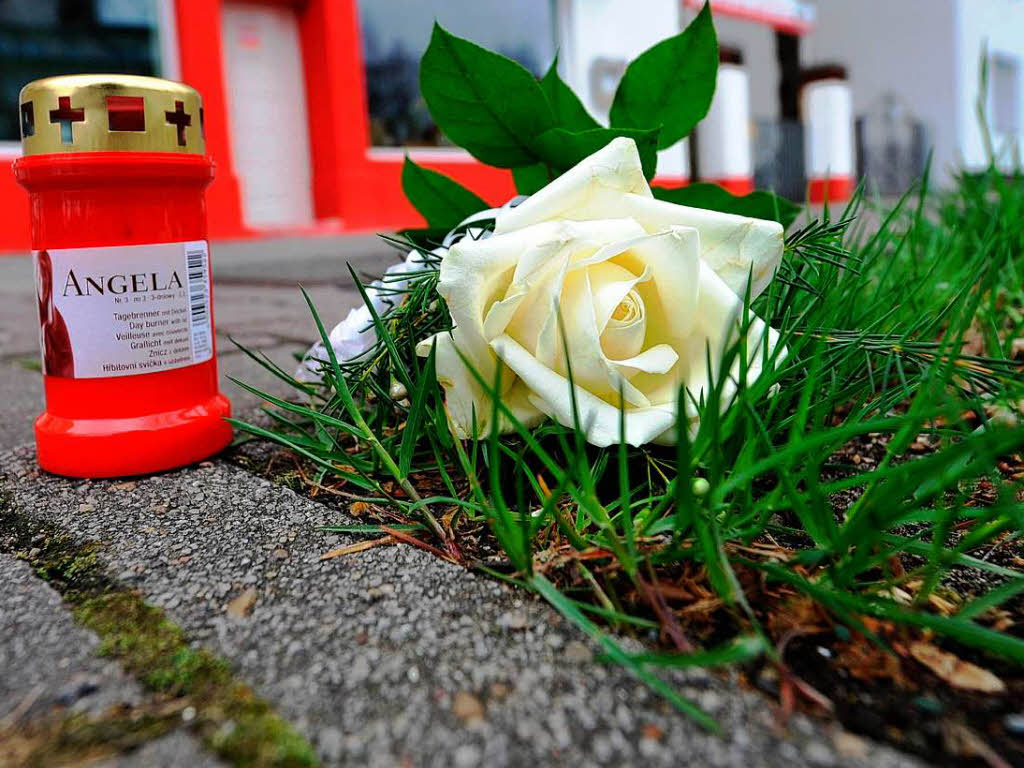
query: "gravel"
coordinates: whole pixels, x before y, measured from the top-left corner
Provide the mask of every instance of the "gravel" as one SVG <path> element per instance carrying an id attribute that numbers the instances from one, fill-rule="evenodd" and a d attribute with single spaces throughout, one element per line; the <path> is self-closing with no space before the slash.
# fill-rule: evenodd
<path id="1" fill-rule="evenodd" d="M 320 532 L 318 526 L 341 522 L 339 513 L 232 465 L 217 461 L 131 482 L 66 480 L 38 473 L 30 449 L 21 448 L 0 456 L 12 501 L 21 512 L 53 521 L 80 539 L 102 542 L 101 556 L 116 576 L 162 607 L 199 643 L 228 659 L 235 670 L 311 740 L 326 764 L 449 766 L 677 764 L 681 761 L 710 766 L 870 765 L 878 767 L 919 765 L 912 758 L 803 716 L 792 717 L 787 733 L 780 733 L 769 700 L 739 688 L 735 680 L 698 670 L 671 676 L 674 685 L 720 720 L 725 737 L 708 735 L 618 668 L 596 662 L 592 645 L 548 607 L 522 592 L 476 575 L 409 546 L 380 547 L 323 562 L 318 555 L 354 539 Z M 250 588 L 251 593 L 230 616 L 226 608 Z"/>

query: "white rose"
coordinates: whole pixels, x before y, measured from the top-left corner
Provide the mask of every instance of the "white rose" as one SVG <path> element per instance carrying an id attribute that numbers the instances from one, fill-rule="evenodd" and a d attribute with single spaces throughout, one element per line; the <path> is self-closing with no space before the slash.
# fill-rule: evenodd
<path id="1" fill-rule="evenodd" d="M 748 276 L 752 277 L 751 298 L 762 293 L 782 258 L 783 228 L 777 223 L 670 204 L 653 198 L 633 140 L 618 138 L 516 207 L 499 213 L 492 238 L 455 243 L 441 261 L 438 291 L 446 299 L 455 329 L 421 342 L 417 350 L 424 355 L 435 345 L 437 377 L 444 388 L 451 426 L 457 437 L 489 434 L 492 409 L 486 390 L 465 366 L 467 361 L 490 386 L 500 362 L 502 401 L 525 425 L 533 426 L 547 416 L 570 428 L 574 422 L 569 376 L 571 366 L 580 423 L 590 443 L 603 447 L 620 441 L 620 405 L 625 415 L 625 440 L 632 445 L 674 442 L 679 387 L 684 385 L 695 403 L 706 392 L 725 347 L 736 339 Z M 773 351 L 778 334 L 753 317 L 748 333 L 749 381 L 760 374 L 765 350 Z M 739 360 L 729 373 L 733 393 L 739 373 Z"/>

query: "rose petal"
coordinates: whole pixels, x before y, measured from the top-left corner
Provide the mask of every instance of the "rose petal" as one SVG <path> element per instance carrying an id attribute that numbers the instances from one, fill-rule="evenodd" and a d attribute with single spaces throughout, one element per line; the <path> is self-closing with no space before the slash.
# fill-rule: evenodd
<path id="1" fill-rule="evenodd" d="M 584 221 L 619 218 L 625 215 L 617 211 L 624 192 L 650 197 L 651 193 L 643 172 L 639 155 L 634 140 L 620 137 L 615 139 L 514 208 L 503 210 L 495 217 L 495 234 L 517 230 L 543 221 L 566 220 Z"/>
<path id="2" fill-rule="evenodd" d="M 679 358 L 678 354 L 669 344 L 659 344 L 648 349 L 638 355 L 624 359 L 611 360 L 612 364 L 618 368 L 654 374 L 665 374 L 672 370 Z"/>
<path id="3" fill-rule="evenodd" d="M 595 315 L 602 350 L 611 360 L 632 357 L 642 352 L 645 343 L 647 323 L 644 301 L 634 289 L 636 284 L 650 279 L 650 270 L 645 267 L 643 274 L 639 276 L 619 265 L 612 262 L 604 262 L 588 268 L 594 296 Z M 628 317 L 619 318 L 615 315 L 621 307 L 627 307 Z"/>
<path id="4" fill-rule="evenodd" d="M 748 277 L 752 275 L 751 300 L 760 295 L 771 280 L 781 260 L 783 249 L 783 227 L 777 222 L 679 205 L 641 195 L 630 194 L 622 197 L 615 208 L 618 216 L 627 215 L 635 219 L 649 232 L 658 232 L 673 226 L 695 227 L 700 233 L 700 258 L 712 268 L 738 297 L 744 295 Z"/>
<path id="5" fill-rule="evenodd" d="M 725 351 L 737 339 L 742 327 L 743 301 L 731 291 L 722 279 L 706 265 L 702 264 L 697 314 L 699 322 L 694 335 L 681 351 L 688 370 L 685 384 L 692 397 L 699 402 L 703 393 L 710 391 L 712 376 L 721 376 L 720 365 Z M 779 333 L 751 313 L 747 336 L 747 385 L 752 384 L 761 374 L 767 361 L 776 365 L 785 358 L 785 349 L 775 352 L 779 338 Z M 723 410 L 731 403 L 739 385 L 741 362 L 738 355 L 730 367 L 727 382 L 723 388 L 721 405 Z M 711 372 L 707 364 L 709 356 L 711 361 Z M 767 358 L 765 347 L 767 333 Z"/>
<path id="6" fill-rule="evenodd" d="M 486 377 L 493 376 L 493 368 L 487 361 L 492 358 L 487 347 L 488 331 L 484 326 L 485 316 L 495 302 L 507 300 L 490 322 L 491 338 L 499 332 L 521 301 L 532 294 L 529 279 L 566 254 L 589 256 L 606 243 L 631 237 L 642 231 L 637 223 L 625 219 L 579 223 L 571 222 L 549 222 L 477 241 L 463 240 L 452 247 L 441 262 L 438 291 L 446 300 L 454 323 L 464 333 L 459 345 Z"/>
<path id="7" fill-rule="evenodd" d="M 583 221 L 627 217 L 635 218 L 648 233 L 654 234 L 673 226 L 697 227 L 701 236 L 701 258 L 711 266 L 737 295 L 744 296 L 748 278 L 752 273 L 751 297 L 755 298 L 764 291 L 778 267 L 782 255 L 783 227 L 776 222 L 680 205 L 654 199 L 643 175 L 638 153 L 632 139 L 618 138 L 533 195 L 517 207 L 503 210 L 495 218 L 495 233 L 508 232 L 544 221 L 565 220 Z"/>
<path id="8" fill-rule="evenodd" d="M 588 269 L 594 294 L 595 310 L 599 330 L 603 331 L 618 307 L 638 282 L 645 282 L 651 278 L 651 270 L 645 265 L 642 273 L 637 274 L 616 263 L 608 261 L 593 266 Z"/>
<path id="9" fill-rule="evenodd" d="M 612 365 L 602 348 L 597 322 L 589 269 L 568 275 L 563 287 L 560 307 L 563 315 L 564 332 L 569 360 L 566 360 L 564 349 L 554 369 L 562 375 L 568 375 L 570 362 L 573 381 L 599 398 L 618 403 L 620 393 L 629 405 L 644 407 L 651 404 L 645 395 L 630 383 L 626 377 Z"/>
<path id="10" fill-rule="evenodd" d="M 505 332 L 506 328 L 515 320 L 515 334 L 524 344 L 534 344 L 553 305 L 559 296 L 570 257 L 569 249 L 564 248 L 545 264 L 539 264 L 519 280 L 514 278 L 504 297 L 491 306 L 484 321 L 484 336 L 489 341 Z"/>
<path id="11" fill-rule="evenodd" d="M 596 216 L 627 216 L 634 220 L 648 233 L 654 235 L 675 227 L 695 228 L 700 234 L 699 257 L 720 275 L 737 295 L 744 295 L 748 276 L 752 274 L 751 299 L 760 295 L 773 277 L 781 260 L 784 240 L 782 226 L 776 222 L 678 205 L 635 194 L 625 194 L 608 204 L 595 204 L 588 207 L 588 214 Z M 604 259 L 605 254 L 600 252 L 591 259 L 596 262 Z"/>
<path id="12" fill-rule="evenodd" d="M 442 332 L 418 343 L 416 349 L 418 355 L 425 357 L 429 355 L 431 347 L 435 347 L 435 368 L 438 381 L 445 390 L 445 404 L 452 431 L 458 439 L 471 439 L 474 435 L 474 425 L 478 438 L 490 434 L 492 411 L 492 404 L 488 393 L 472 373 L 458 351 L 457 343 L 450 332 Z M 512 413 L 516 419 L 528 427 L 536 426 L 543 418 L 543 414 L 530 402 L 527 390 L 515 378 L 511 372 L 503 371 L 502 382 L 514 382 L 502 396 L 502 402 Z M 498 432 L 511 432 L 512 426 L 506 417 L 502 417 Z"/>
<path id="13" fill-rule="evenodd" d="M 487 382 L 493 379 L 495 359 L 486 341 L 483 322 L 489 305 L 504 295 L 518 261 L 525 253 L 532 252 L 538 260 L 555 255 L 563 245 L 560 238 L 550 236 L 558 230 L 558 224 L 551 224 L 547 233 L 525 231 L 513 233 L 503 238 L 493 237 L 476 241 L 464 240 L 452 246 L 442 261 L 440 268 L 438 291 L 446 300 L 454 324 L 458 332 L 458 347 Z"/>
<path id="14" fill-rule="evenodd" d="M 662 233 L 635 238 L 628 243 L 628 248 L 614 258 L 614 262 L 636 273 L 649 274 L 649 279 L 636 285 L 636 290 L 643 300 L 647 324 L 647 340 L 648 344 L 667 343 L 675 346 L 675 342 L 689 337 L 693 331 L 697 302 L 700 269 L 699 248 L 700 239 L 696 230 L 684 227 L 674 227 Z"/>
<path id="15" fill-rule="evenodd" d="M 534 356 L 508 336 L 502 336 L 491 342 L 495 352 L 519 378 L 530 393 L 530 400 L 534 406 L 561 424 L 570 428 L 574 426 L 573 401 L 568 379 L 540 363 Z M 601 447 L 618 443 L 620 439 L 620 410 L 577 385 L 574 389 L 580 425 L 589 443 Z M 626 408 L 625 413 L 625 439 L 628 444 L 638 446 L 646 443 L 670 429 L 675 420 L 675 403 L 666 405 L 642 408 Z"/>
<path id="16" fill-rule="evenodd" d="M 648 274 L 651 278 L 635 287 L 644 302 L 647 325 L 645 343 L 652 346 L 666 344 L 673 349 L 685 349 L 694 332 L 700 269 L 699 238 L 695 229 L 675 227 L 656 235 L 645 235 L 608 246 L 603 252 L 612 255 L 613 262 L 631 272 Z M 597 371 L 601 370 L 586 351 L 593 344 L 583 325 L 569 326 L 567 313 L 567 331 L 570 337 L 574 380 L 608 402 L 617 402 L 620 388 L 628 403 L 638 407 L 655 405 L 675 407 L 676 391 L 686 374 L 685 368 L 676 372 L 655 368 L 649 373 L 640 368 L 621 367 L 601 354 L 605 386 L 598 385 Z M 538 353 L 537 358 L 554 371 L 564 374 L 567 370 L 560 356 L 545 357 Z M 595 256 L 581 263 L 588 263 L 599 257 Z M 664 355 L 663 350 L 651 354 Z M 663 363 L 668 357 L 662 357 L 658 360 Z"/>
<path id="17" fill-rule="evenodd" d="M 553 360 L 560 352 L 556 307 L 569 263 L 589 258 L 607 242 L 628 240 L 644 233 L 638 224 L 627 219 L 579 223 L 573 222 L 545 223 L 522 230 L 518 234 L 557 239 L 563 246 L 552 256 L 541 259 L 541 249 L 526 249 L 517 265 L 514 276 L 503 297 L 489 308 L 482 329 L 482 336 L 489 341 L 505 331 L 530 349 L 546 349 Z M 519 238 L 504 239 L 509 235 L 498 235 L 490 240 L 508 244 L 511 249 L 519 248 Z"/>
<path id="18" fill-rule="evenodd" d="M 604 330 L 600 332 L 600 340 L 601 348 L 607 357 L 612 360 L 634 357 L 642 352 L 646 338 L 646 314 L 642 307 L 644 301 L 632 291 L 624 301 L 628 303 L 634 303 L 639 304 L 638 315 L 628 322 L 620 323 L 613 321 L 605 325 Z"/>
<path id="19" fill-rule="evenodd" d="M 446 410 L 453 433 L 460 439 L 470 438 L 475 423 L 479 433 L 487 435 L 491 413 L 489 400 L 481 385 L 472 375 L 457 350 L 453 335 L 448 332 L 441 332 L 417 344 L 416 351 L 422 357 L 428 356 L 432 346 L 435 350 L 435 368 L 438 381 L 444 389 Z"/>
<path id="20" fill-rule="evenodd" d="M 686 385 L 684 427 L 696 428 L 699 400 L 718 374 L 721 357 L 739 331 L 745 291 L 756 297 L 772 278 L 782 254 L 782 227 L 774 223 L 655 201 L 644 178 L 634 142 L 619 138 L 516 207 L 503 207 L 495 216 L 495 234 L 479 241 L 461 241 L 443 258 L 438 290 L 447 301 L 455 327 L 452 333 L 436 336 L 438 375 L 447 392 L 453 429 L 461 436 L 487 432 L 492 410 L 486 387 L 471 374 L 459 352 L 486 382 L 503 366 L 501 399 L 530 425 L 546 414 L 572 427 L 574 396 L 588 441 L 605 446 L 620 440 L 620 415 L 625 421 L 627 443 L 675 442 L 679 387 Z M 773 351 L 779 336 L 759 319 L 750 318 L 748 339 L 748 381 L 759 376 L 765 364 L 762 341 Z M 726 375 L 722 407 L 729 405 L 739 385 L 740 361 L 734 361 Z M 569 388 L 570 365 L 576 389 Z"/>

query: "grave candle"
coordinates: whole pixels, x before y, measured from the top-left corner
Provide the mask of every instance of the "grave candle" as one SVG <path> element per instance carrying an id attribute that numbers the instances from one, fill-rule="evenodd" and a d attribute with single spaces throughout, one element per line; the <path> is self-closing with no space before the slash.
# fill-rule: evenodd
<path id="1" fill-rule="evenodd" d="M 204 190 L 213 177 L 213 162 L 206 157 L 201 96 L 189 86 L 155 78 L 118 75 L 74 75 L 37 80 L 24 87 L 19 98 L 23 154 L 13 165 L 17 180 L 29 191 L 45 404 L 35 426 L 39 465 L 48 472 L 77 477 L 127 476 L 168 469 L 206 458 L 230 443 L 229 402 L 218 390 Z"/>

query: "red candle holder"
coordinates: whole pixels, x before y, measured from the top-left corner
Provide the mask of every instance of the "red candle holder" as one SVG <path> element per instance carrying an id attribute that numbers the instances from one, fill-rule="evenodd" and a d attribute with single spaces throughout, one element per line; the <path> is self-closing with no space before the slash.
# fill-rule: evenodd
<path id="1" fill-rule="evenodd" d="M 205 154 L 201 96 L 183 84 L 152 78 L 115 75 L 78 75 L 38 80 L 24 87 L 20 96 L 23 154 L 14 164 L 15 177 L 29 192 L 46 407 L 35 423 L 39 466 L 48 471 L 77 478 L 134 475 L 169 469 L 206 458 L 227 446 L 233 433 L 223 418 L 230 414 L 230 402 L 218 391 L 209 254 L 204 193 L 213 176 L 213 163 Z"/>

